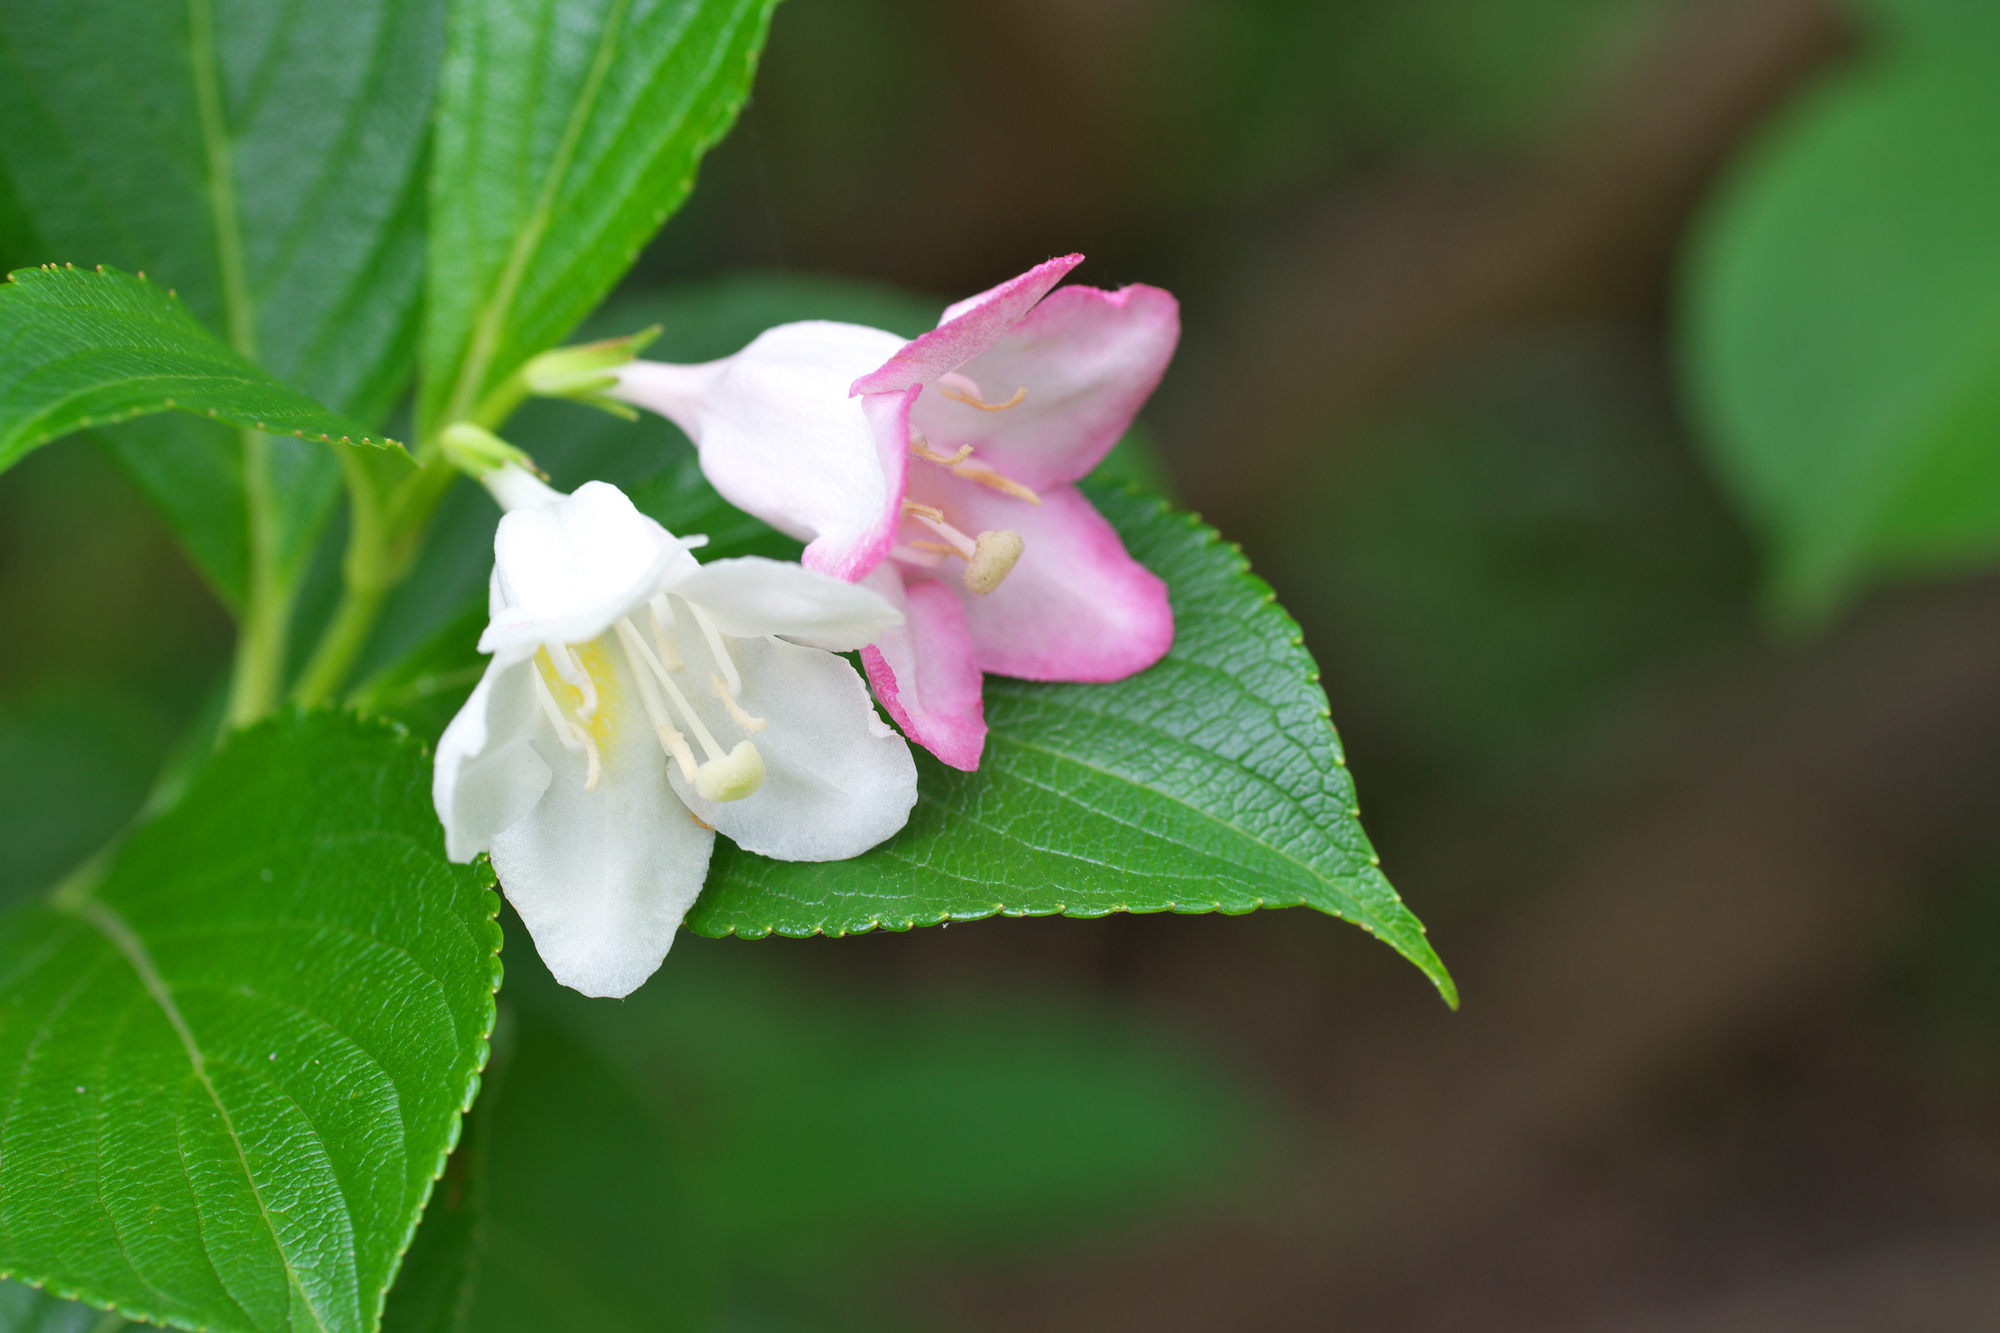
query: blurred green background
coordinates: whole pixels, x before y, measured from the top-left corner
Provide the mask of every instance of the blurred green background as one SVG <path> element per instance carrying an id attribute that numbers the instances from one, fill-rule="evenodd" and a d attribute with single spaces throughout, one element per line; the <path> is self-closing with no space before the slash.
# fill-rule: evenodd
<path id="1" fill-rule="evenodd" d="M 1316 914 L 1016 921 L 835 941 L 680 941 L 660 977 L 623 1006 L 580 1001 L 510 948 L 502 1081 L 543 1090 L 476 1121 L 453 1190 L 481 1190 L 530 1244 L 488 1239 L 479 1327 L 1059 1330 L 1987 1329 L 2000 1296 L 2000 585 L 1992 579 L 2000 426 L 2000 166 L 2000 22 L 1976 0 L 786 0 L 746 115 L 603 320 L 611 332 L 662 319 L 675 356 L 723 355 L 771 320 L 826 313 L 902 329 L 1054 252 L 1085 250 L 1083 282 L 1161 284 L 1182 298 L 1186 338 L 1132 456 L 1243 547 L 1306 629 L 1386 867 L 1464 985 L 1455 1017 L 1380 946 Z M 116 468 L 80 439 L 30 456 L 0 488 L 0 895 L 45 888 L 116 831 L 216 692 L 228 621 Z M 515 432 L 562 484 L 678 485 L 672 432 L 541 404 Z M 482 593 L 490 504 L 462 487 L 373 649 L 384 663 Z M 414 726 L 446 715 L 452 683 L 392 681 Z"/>

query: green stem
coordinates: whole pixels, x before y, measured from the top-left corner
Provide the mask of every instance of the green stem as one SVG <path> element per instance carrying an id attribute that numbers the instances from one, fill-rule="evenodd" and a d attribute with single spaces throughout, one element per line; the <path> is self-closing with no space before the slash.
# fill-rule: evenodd
<path id="1" fill-rule="evenodd" d="M 226 719 L 230 727 L 246 726 L 272 711 L 280 697 L 296 578 L 279 571 L 268 436 L 248 429 L 239 432 L 250 568 Z M 205 191 L 214 226 L 216 256 L 228 338 L 235 349 L 250 359 L 257 356 L 255 305 L 250 293 L 218 58 L 212 0 L 187 0 L 190 70 L 204 149 Z"/>
<path id="2" fill-rule="evenodd" d="M 350 501 L 350 535 L 343 571 L 344 587 L 340 604 L 304 671 L 293 695 L 298 703 L 309 706 L 326 702 L 338 694 L 368 643 L 389 593 L 402 581 L 413 564 L 432 513 L 458 473 L 438 458 L 405 477 L 385 497 L 364 459 L 343 450 Z M 437 452 L 426 445 L 418 454 Z"/>
<path id="3" fill-rule="evenodd" d="M 230 727 L 242 727 L 270 713 L 281 692 L 294 588 L 279 576 L 275 555 L 276 537 L 269 471 L 270 437 L 249 428 L 241 432 L 244 489 L 250 551 L 249 587 L 239 629 L 227 719 Z"/>
<path id="4" fill-rule="evenodd" d="M 334 615 L 296 687 L 293 698 L 302 705 L 311 706 L 328 701 L 337 694 L 370 639 L 390 589 L 378 580 L 364 583 L 348 581 Z"/>

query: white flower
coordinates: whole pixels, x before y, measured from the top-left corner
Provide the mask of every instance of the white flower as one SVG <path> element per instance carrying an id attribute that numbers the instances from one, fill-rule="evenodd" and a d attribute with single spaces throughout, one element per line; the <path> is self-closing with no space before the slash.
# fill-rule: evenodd
<path id="1" fill-rule="evenodd" d="M 563 497 L 511 464 L 484 477 L 507 512 L 496 535 L 490 622 L 478 645 L 493 661 L 438 745 L 433 794 L 452 861 L 490 854 L 504 890 L 558 981 L 591 996 L 624 996 L 656 971 L 704 882 L 716 830 L 750 851 L 785 860 L 835 860 L 855 856 L 903 827 L 916 798 L 915 768 L 906 743 L 879 719 L 858 674 L 833 651 L 862 647 L 903 620 L 879 594 L 796 565 L 753 557 L 697 564 L 684 544 L 637 510 L 618 488 L 594 481 Z"/>

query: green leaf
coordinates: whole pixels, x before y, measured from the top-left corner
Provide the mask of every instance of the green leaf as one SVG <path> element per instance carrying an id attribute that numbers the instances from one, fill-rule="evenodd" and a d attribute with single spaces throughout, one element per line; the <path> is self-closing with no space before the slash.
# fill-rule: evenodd
<path id="1" fill-rule="evenodd" d="M 421 434 L 472 414 L 478 403 L 529 358 L 563 339 L 625 273 L 641 247 L 689 194 L 699 157 L 726 132 L 745 96 L 776 0 L 532 0 L 462 0 L 454 6 L 440 91 L 431 197 L 429 307 L 422 346 Z"/>
<path id="2" fill-rule="evenodd" d="M 0 916 L 0 1191 L 0 1271 L 143 1319 L 218 1330 L 368 1330 L 477 1086 L 498 982 L 496 900 L 478 869 L 446 865 L 427 798 L 430 770 L 422 748 L 399 732 L 340 713 L 292 714 L 238 734 L 170 812 L 131 836 L 96 889 Z"/>
<path id="3" fill-rule="evenodd" d="M 282 380 L 364 423 L 378 423 L 410 380 L 424 260 L 424 149 L 443 34 L 443 0 L 192 0 L 185 4 L 134 5 L 114 0 L 77 0 L 60 5 L 0 4 L 0 225 L 7 224 L 8 194 L 24 224 L 7 246 L 15 261 L 119 265 L 177 290 L 196 317 Z M 213 425 L 157 417 L 107 431 L 107 444 L 165 514 L 226 600 L 241 602 L 248 569 L 240 438 Z M 261 442 L 277 480 L 276 564 L 286 573 L 302 566 L 339 492 L 339 468 L 324 449 L 283 439 Z"/>
<path id="4" fill-rule="evenodd" d="M 1262 907 L 1311 906 L 1362 926 L 1419 966 L 1452 1004 L 1456 990 L 1415 919 L 1392 890 L 1360 825 L 1353 784 L 1312 662 L 1296 626 L 1237 551 L 1192 518 L 1132 492 L 1089 484 L 1085 491 L 1117 528 L 1131 554 L 1167 582 L 1176 616 L 1176 643 L 1161 664 L 1115 685 L 1048 685 L 988 676 L 985 692 L 989 736 L 979 772 L 964 774 L 919 754 L 919 802 L 905 830 L 860 858 L 830 864 L 768 861 L 718 840 L 708 885 L 685 924 L 703 935 L 840 934 L 1006 915 L 1100 916 L 1119 911 L 1246 912 Z"/>
<path id="5" fill-rule="evenodd" d="M 94 424 L 176 409 L 247 428 L 326 443 L 396 447 L 396 443 L 292 390 L 210 335 L 173 294 L 148 281 L 106 268 L 92 272 L 64 267 L 16 271 L 0 289 L 0 470 L 39 445 Z"/>
<path id="6" fill-rule="evenodd" d="M 1995 42 L 1967 40 L 1954 55 L 1923 49 L 1823 88 L 1760 143 L 1712 207 L 1693 255 L 1686 300 L 1686 376 L 1716 467 L 1771 549 L 1771 597 L 1778 610 L 1798 619 L 1824 616 L 1858 585 L 1881 577 L 1963 569 L 2000 555 L 2000 246 L 2000 140 L 1985 129 L 2000 117 L 2000 83 L 1989 77 Z"/>

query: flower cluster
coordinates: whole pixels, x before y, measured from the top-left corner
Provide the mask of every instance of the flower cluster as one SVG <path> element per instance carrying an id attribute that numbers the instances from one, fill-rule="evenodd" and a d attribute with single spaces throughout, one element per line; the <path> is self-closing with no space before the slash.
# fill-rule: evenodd
<path id="1" fill-rule="evenodd" d="M 454 861 L 486 853 L 556 978 L 588 995 L 627 995 L 658 967 L 705 878 L 716 832 L 778 860 L 833 860 L 856 856 L 901 829 L 916 798 L 916 771 L 904 739 L 880 720 L 860 678 L 838 652 L 859 649 L 876 697 L 908 737 L 958 769 L 976 770 L 985 744 L 982 673 L 1081 682 L 1120 680 L 1160 659 L 1174 632 L 1164 584 L 1138 563 L 1074 485 L 1110 451 L 1162 375 L 1178 338 L 1177 303 L 1161 289 L 1056 287 L 1082 257 L 1071 254 L 949 308 L 936 329 L 910 341 L 868 327 L 813 321 L 771 328 L 734 356 L 698 366 L 630 360 L 598 350 L 555 391 L 642 406 L 672 419 L 695 441 L 705 476 L 733 504 L 807 543 L 801 565 L 751 558 L 697 563 L 698 538 L 676 538 L 601 481 L 564 496 L 536 479 L 504 445 L 477 431 L 455 457 L 483 480 L 505 510 L 496 539 L 485 676 L 439 742 L 433 795 Z"/>

